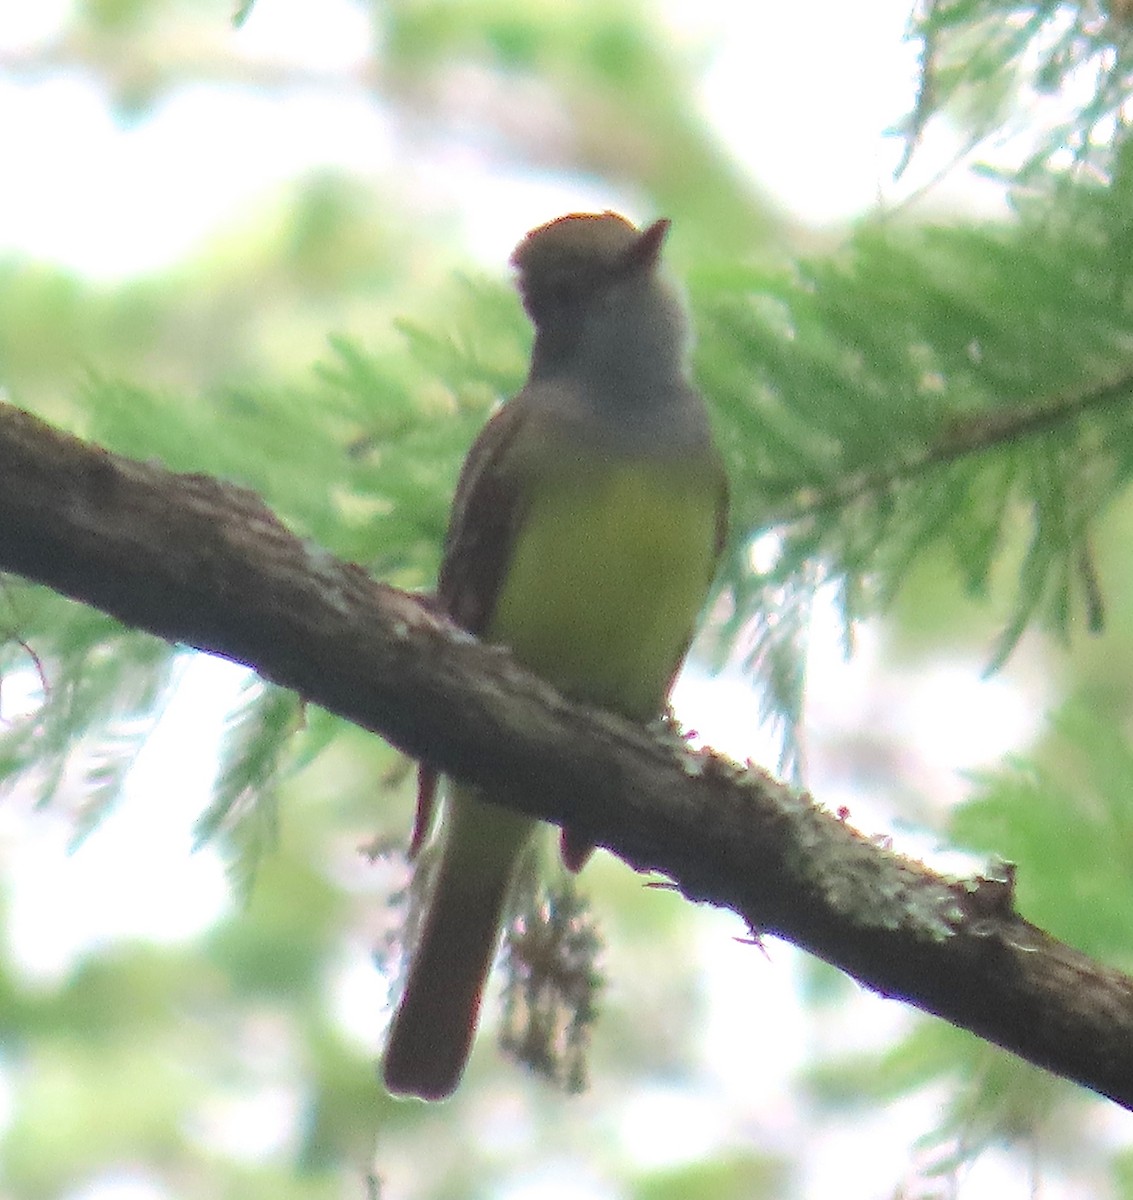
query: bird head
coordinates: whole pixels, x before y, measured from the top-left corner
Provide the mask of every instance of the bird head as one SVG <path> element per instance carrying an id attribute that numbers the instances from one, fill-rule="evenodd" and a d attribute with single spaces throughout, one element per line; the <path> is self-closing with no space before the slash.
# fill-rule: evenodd
<path id="1" fill-rule="evenodd" d="M 617 213 L 607 212 L 599 214 L 568 214 L 528 232 L 510 259 L 518 271 L 518 284 L 526 311 L 539 329 L 557 321 L 570 321 L 571 315 L 591 306 L 617 285 L 649 280 L 654 272 L 670 222 L 662 218 L 641 231 Z"/>

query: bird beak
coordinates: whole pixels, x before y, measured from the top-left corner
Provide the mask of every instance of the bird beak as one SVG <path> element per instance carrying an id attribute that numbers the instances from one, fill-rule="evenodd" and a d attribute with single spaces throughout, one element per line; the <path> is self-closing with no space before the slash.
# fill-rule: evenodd
<path id="1" fill-rule="evenodd" d="M 670 226 L 670 221 L 664 218 L 656 221 L 645 229 L 627 251 L 625 259 L 626 267 L 631 270 L 651 271 L 655 267 L 659 259 L 662 246 Z"/>

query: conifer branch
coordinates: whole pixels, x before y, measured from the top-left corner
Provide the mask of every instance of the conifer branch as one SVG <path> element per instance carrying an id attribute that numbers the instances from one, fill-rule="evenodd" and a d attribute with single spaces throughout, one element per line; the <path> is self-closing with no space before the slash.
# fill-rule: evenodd
<path id="1" fill-rule="evenodd" d="M 1084 391 L 1048 398 L 1033 404 L 965 416 L 949 425 L 939 437 L 913 456 L 878 469 L 867 469 L 843 478 L 827 488 L 802 488 L 777 506 L 773 504 L 764 510 L 763 529 L 788 524 L 819 514 L 848 507 L 856 501 L 884 493 L 898 483 L 921 476 L 950 463 L 984 454 L 1069 424 L 1089 412 L 1133 401 L 1133 371 L 1128 371 L 1110 381 Z"/>

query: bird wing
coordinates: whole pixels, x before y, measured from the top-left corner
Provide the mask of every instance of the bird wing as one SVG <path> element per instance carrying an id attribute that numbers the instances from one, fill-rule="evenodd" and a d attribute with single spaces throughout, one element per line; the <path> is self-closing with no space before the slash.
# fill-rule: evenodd
<path id="1" fill-rule="evenodd" d="M 502 464 L 531 411 L 523 392 L 496 412 L 481 432 L 467 458 L 457 486 L 439 572 L 437 594 L 442 609 L 459 625 L 477 636 L 483 633 L 490 621 L 522 519 L 521 490 L 517 476 Z"/>
<path id="2" fill-rule="evenodd" d="M 520 431 L 530 410 L 523 392 L 499 409 L 483 428 L 467 457 L 458 482 L 438 576 L 437 597 L 440 608 L 456 623 L 475 635 L 482 634 L 490 621 L 522 519 L 521 490 L 514 474 L 501 467 L 501 462 Z M 436 770 L 423 763 L 418 766 L 417 811 L 409 849 L 410 859 L 421 849 L 432 821 L 438 778 Z"/>

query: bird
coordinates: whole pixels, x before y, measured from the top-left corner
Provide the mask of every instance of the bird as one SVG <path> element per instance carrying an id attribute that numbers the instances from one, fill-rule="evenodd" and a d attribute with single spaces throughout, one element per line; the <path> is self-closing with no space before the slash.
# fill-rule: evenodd
<path id="1" fill-rule="evenodd" d="M 680 294 L 659 266 L 670 222 L 662 218 L 641 229 L 616 212 L 566 214 L 529 232 L 511 255 L 521 299 L 535 330 L 529 373 L 523 388 L 488 419 L 465 459 L 456 487 L 434 598 L 455 624 L 486 641 L 507 647 L 516 659 L 567 696 L 645 723 L 661 715 L 711 587 L 728 528 L 728 481 L 704 400 L 690 380 L 690 327 Z M 385 1086 L 392 1095 L 439 1101 L 454 1093 L 468 1060 L 513 876 L 539 822 L 497 804 L 476 786 L 444 780 L 439 861 L 389 1032 L 382 1069 Z M 418 776 L 418 810 L 409 856 L 417 854 L 432 825 L 439 776 L 425 763 Z M 564 863 L 578 871 L 592 850 L 584 837 L 567 827 L 560 836 Z"/>

